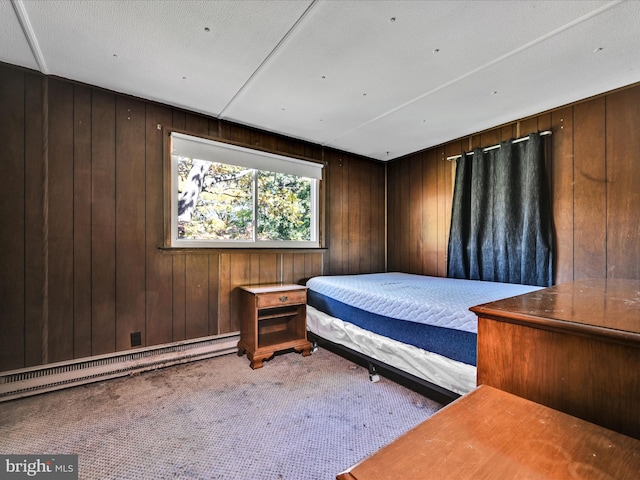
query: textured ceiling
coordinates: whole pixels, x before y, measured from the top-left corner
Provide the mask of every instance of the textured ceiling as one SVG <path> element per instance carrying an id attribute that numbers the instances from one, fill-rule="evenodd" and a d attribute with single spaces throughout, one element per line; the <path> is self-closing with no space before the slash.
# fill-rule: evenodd
<path id="1" fill-rule="evenodd" d="M 389 1 L 259 0 L 255 1 L 141 0 L 0 0 L 0 61 L 156 101 L 386 161 L 501 124 L 640 81 L 640 1 Z"/>

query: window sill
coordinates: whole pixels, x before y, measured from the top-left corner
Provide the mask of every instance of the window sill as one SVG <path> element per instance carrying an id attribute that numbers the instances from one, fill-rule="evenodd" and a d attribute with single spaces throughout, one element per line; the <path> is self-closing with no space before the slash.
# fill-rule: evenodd
<path id="1" fill-rule="evenodd" d="M 296 248 L 292 247 L 282 248 L 264 248 L 256 247 L 252 248 L 242 247 L 238 248 L 230 247 L 219 248 L 211 247 L 174 247 L 162 246 L 157 248 L 164 254 L 171 255 L 202 254 L 200 255 L 218 254 L 227 253 L 225 254 L 242 253 L 321 253 L 329 250 L 324 247 L 308 247 Z"/>

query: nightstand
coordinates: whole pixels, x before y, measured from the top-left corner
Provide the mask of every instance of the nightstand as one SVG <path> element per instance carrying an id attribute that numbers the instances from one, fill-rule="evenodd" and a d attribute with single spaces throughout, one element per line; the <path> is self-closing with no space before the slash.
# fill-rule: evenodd
<path id="1" fill-rule="evenodd" d="M 271 358 L 275 353 L 282 350 L 293 349 L 307 356 L 311 354 L 312 344 L 307 340 L 306 331 L 306 309 L 307 287 L 294 284 L 270 284 L 268 285 L 240 286 L 240 293 L 241 304 L 240 309 L 241 337 L 238 343 L 238 355 L 242 356 L 246 351 L 252 369 L 262 368 L 264 360 Z"/>

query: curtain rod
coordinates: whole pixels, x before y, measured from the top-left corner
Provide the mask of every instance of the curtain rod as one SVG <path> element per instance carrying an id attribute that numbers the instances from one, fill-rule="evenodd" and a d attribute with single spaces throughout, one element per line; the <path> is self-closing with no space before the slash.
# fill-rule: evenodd
<path id="1" fill-rule="evenodd" d="M 517 139 L 513 139 L 512 143 L 517 143 L 529 140 L 529 136 L 525 136 Z M 500 148 L 500 143 L 483 149 L 484 153 L 485 152 L 495 149 Z M 457 160 L 463 156 L 461 154 L 448 157 L 445 159 L 448 161 Z M 542 136 L 552 135 L 552 131 L 548 130 L 539 133 Z M 467 155 L 473 155 L 473 151 L 467 153 Z"/>

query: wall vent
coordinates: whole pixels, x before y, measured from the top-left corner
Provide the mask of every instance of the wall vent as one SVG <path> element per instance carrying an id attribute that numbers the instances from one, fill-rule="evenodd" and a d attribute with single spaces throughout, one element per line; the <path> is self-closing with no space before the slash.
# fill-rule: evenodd
<path id="1" fill-rule="evenodd" d="M 0 372 L 0 402 L 60 389 L 117 377 L 136 374 L 141 372 L 213 357 L 237 351 L 238 333 L 233 333 L 179 342 L 91 357 L 3 372 Z"/>

